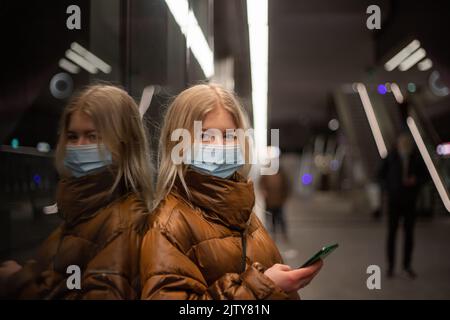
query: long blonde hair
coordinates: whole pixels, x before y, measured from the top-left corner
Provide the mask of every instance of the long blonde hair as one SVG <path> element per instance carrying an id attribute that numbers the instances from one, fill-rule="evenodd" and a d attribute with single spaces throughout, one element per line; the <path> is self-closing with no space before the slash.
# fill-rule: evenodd
<path id="1" fill-rule="evenodd" d="M 191 87 L 181 92 L 173 101 L 170 105 L 166 113 L 160 136 L 159 157 L 159 173 L 157 178 L 155 204 L 164 199 L 171 190 L 178 175 L 188 195 L 190 194 L 184 179 L 186 164 L 176 164 L 172 161 L 171 156 L 172 149 L 181 141 L 171 141 L 172 132 L 177 129 L 181 128 L 189 130 L 192 137 L 194 132 L 194 121 L 201 121 L 205 119 L 206 114 L 216 108 L 221 107 L 228 111 L 231 115 L 238 129 L 242 129 L 246 130 L 249 128 L 247 116 L 242 106 L 234 94 L 215 84 L 199 84 Z M 247 177 L 251 166 L 247 164 L 238 172 L 245 177 Z M 245 147 L 247 156 L 249 152 L 247 137 L 245 137 Z"/>
<path id="2" fill-rule="evenodd" d="M 149 145 L 144 124 L 141 119 L 138 108 L 134 100 L 122 89 L 113 85 L 97 84 L 84 89 L 71 100 L 65 109 L 61 119 L 58 142 L 55 154 L 56 166 L 61 175 L 66 175 L 66 170 L 63 164 L 67 139 L 68 127 L 73 113 L 79 111 L 91 118 L 100 138 L 98 142 L 104 144 L 111 153 L 117 170 L 115 181 L 110 190 L 111 194 L 120 183 L 124 182 L 126 188 L 140 195 L 142 199 L 147 205 L 150 210 L 152 206 L 153 192 L 152 170 L 149 151 Z"/>

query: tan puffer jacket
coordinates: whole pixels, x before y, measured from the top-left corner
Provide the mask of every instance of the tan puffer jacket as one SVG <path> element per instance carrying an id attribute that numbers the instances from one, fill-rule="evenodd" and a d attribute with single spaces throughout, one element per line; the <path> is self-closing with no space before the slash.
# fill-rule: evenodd
<path id="1" fill-rule="evenodd" d="M 176 180 L 173 190 L 151 215 L 150 228 L 144 237 L 141 250 L 141 263 L 142 299 L 298 299 L 297 293 L 289 296 L 274 284 L 263 272 L 274 264 L 283 262 L 274 243 L 257 217 L 252 211 L 254 204 L 254 192 L 252 183 L 246 181 L 237 174 L 230 179 L 223 179 L 199 173 L 188 168 L 185 178 L 190 194 L 190 201 L 185 193 L 180 181 Z"/>

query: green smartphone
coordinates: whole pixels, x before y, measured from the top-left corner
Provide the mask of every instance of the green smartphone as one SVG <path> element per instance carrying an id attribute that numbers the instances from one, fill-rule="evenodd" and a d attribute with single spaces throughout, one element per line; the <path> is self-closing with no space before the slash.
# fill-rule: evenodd
<path id="1" fill-rule="evenodd" d="M 337 243 L 332 245 L 326 246 L 321 249 L 315 254 L 310 258 L 301 266 L 298 268 L 304 268 L 309 266 L 313 264 L 319 260 L 319 259 L 323 259 L 326 257 L 337 248 L 338 248 L 339 245 Z"/>

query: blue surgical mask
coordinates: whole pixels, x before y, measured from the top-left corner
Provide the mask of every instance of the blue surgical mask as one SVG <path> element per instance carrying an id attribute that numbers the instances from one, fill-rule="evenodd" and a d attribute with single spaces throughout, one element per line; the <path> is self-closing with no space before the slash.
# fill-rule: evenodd
<path id="1" fill-rule="evenodd" d="M 239 144 L 233 145 L 202 144 L 201 144 L 195 146 L 194 157 L 190 163 L 194 169 L 200 172 L 223 178 L 227 178 L 231 176 L 240 168 L 244 165 L 243 155 Z"/>
<path id="2" fill-rule="evenodd" d="M 90 144 L 88 145 L 70 145 L 66 146 L 66 150 L 64 162 L 65 167 L 69 169 L 74 177 L 80 177 L 97 171 L 100 169 L 112 164 L 112 156 L 109 150 L 103 145 Z M 100 145 L 101 151 L 99 148 Z"/>

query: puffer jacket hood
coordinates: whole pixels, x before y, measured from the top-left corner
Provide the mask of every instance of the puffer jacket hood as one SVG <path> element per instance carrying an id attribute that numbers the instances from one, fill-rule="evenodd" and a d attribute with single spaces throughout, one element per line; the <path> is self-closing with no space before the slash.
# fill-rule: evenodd
<path id="1" fill-rule="evenodd" d="M 113 184 L 114 174 L 108 170 L 80 178 L 67 178 L 59 183 L 57 194 L 58 213 L 63 219 L 63 223 L 41 244 L 35 259 L 28 261 L 23 268 L 8 279 L 7 298 L 26 299 L 136 299 L 140 296 L 139 255 L 142 237 L 145 232 L 142 223 L 148 213 L 146 205 L 137 195 L 127 191 L 120 186 L 112 194 L 109 190 Z M 67 268 L 72 265 L 79 266 L 81 274 L 81 289 L 69 289 L 66 282 L 68 277 Z"/>
<path id="2" fill-rule="evenodd" d="M 247 181 L 240 175 L 236 173 L 231 177 L 227 179 L 199 173 L 191 169 L 187 169 L 185 176 L 185 180 L 188 184 L 189 196 L 178 178 L 176 181 L 174 191 L 190 202 L 195 207 L 201 208 L 206 219 L 213 221 L 226 226 L 231 229 L 241 231 L 247 228 L 250 216 L 252 212 L 255 202 L 255 198 L 253 184 L 251 181 Z"/>
<path id="3" fill-rule="evenodd" d="M 84 220 L 88 220 L 99 212 L 97 211 L 119 197 L 123 196 L 126 192 L 122 184 L 119 184 L 111 193 L 110 189 L 114 183 L 115 175 L 115 171 L 108 169 L 95 174 L 88 175 L 78 178 L 70 177 L 64 178 L 59 181 L 56 193 L 56 197 L 58 209 L 58 215 L 65 221 L 66 225 L 74 225 Z"/>

